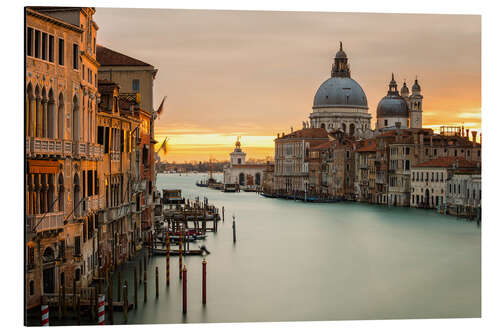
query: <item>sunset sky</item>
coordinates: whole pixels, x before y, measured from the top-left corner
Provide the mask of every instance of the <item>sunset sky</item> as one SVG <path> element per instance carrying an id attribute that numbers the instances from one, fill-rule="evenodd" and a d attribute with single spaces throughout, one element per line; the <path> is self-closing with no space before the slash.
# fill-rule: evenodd
<path id="1" fill-rule="evenodd" d="M 300 128 L 309 115 L 316 90 L 330 75 L 331 64 L 341 39 L 350 63 L 352 76 L 363 88 L 367 97 L 374 127 L 377 104 L 387 91 L 392 71 L 400 88 L 405 78 L 410 88 L 416 75 L 422 88 L 424 127 L 437 127 L 442 124 L 463 125 L 468 128 L 481 129 L 481 20 L 479 16 L 461 15 L 373 14 L 343 13 L 185 10 L 147 9 L 119 9 L 97 8 L 95 19 L 99 26 L 98 43 L 154 65 L 159 71 L 154 84 L 154 101 L 157 106 L 163 96 L 167 95 L 166 109 L 155 126 L 156 139 L 161 142 L 167 135 L 169 143 L 168 161 L 180 162 L 213 158 L 220 160 L 227 159 L 238 135 L 242 136 L 242 146 L 249 158 L 273 157 L 275 134 Z"/>

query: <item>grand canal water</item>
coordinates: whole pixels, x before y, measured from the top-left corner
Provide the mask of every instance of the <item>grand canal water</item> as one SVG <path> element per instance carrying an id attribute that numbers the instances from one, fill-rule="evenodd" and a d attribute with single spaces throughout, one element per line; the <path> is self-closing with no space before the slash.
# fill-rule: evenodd
<path id="1" fill-rule="evenodd" d="M 182 294 L 177 257 L 171 259 L 171 286 L 165 287 L 165 257 L 153 257 L 148 266 L 148 301 L 144 304 L 142 285 L 139 290 L 139 309 L 129 311 L 129 323 L 173 323 L 330 320 L 479 317 L 481 313 L 481 251 L 481 233 L 476 224 L 452 217 L 440 215 L 433 211 L 379 206 L 355 203 L 316 204 L 264 198 L 254 193 L 227 193 L 194 186 L 202 175 L 158 175 L 157 188 L 181 188 L 186 198 L 206 197 L 217 206 L 225 206 L 225 222 L 221 223 L 217 234 L 209 233 L 205 243 L 211 253 L 207 258 L 208 282 L 207 306 L 201 305 L 201 257 L 188 257 L 184 260 L 188 268 L 188 313 L 184 316 L 181 311 Z M 160 267 L 160 297 L 155 300 L 154 291 L 154 266 Z M 133 286 L 133 262 L 123 267 L 123 277 Z M 233 245 L 232 237 L 231 214 L 236 216 L 237 242 Z M 122 313 L 115 313 L 115 324 L 123 322 Z M 131 287 L 129 299 L 133 300 L 133 291 Z"/>

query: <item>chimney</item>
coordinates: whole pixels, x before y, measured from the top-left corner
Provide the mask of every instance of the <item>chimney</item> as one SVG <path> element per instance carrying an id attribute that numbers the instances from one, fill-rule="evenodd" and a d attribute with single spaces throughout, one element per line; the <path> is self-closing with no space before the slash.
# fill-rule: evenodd
<path id="1" fill-rule="evenodd" d="M 466 129 L 466 136 L 468 140 L 469 138 L 469 129 Z"/>
<path id="2" fill-rule="evenodd" d="M 473 143 L 473 147 L 477 146 L 476 145 L 476 141 L 477 131 L 471 131 L 473 140 L 472 139 Z"/>
<path id="3" fill-rule="evenodd" d="M 291 133 L 293 133 L 293 127 L 289 128 L 291 129 Z"/>

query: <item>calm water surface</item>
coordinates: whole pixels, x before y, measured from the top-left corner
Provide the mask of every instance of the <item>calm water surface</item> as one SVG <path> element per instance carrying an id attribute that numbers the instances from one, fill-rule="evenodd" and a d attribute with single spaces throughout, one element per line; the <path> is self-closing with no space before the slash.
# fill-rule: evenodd
<path id="1" fill-rule="evenodd" d="M 386 207 L 355 203 L 317 204 L 263 198 L 254 193 L 227 193 L 194 186 L 203 175 L 158 175 L 157 188 L 181 188 L 186 198 L 207 197 L 212 204 L 225 207 L 225 223 L 220 222 L 218 234 L 209 233 L 205 243 L 211 254 L 207 258 L 207 304 L 204 308 L 201 303 L 201 257 L 184 257 L 188 270 L 188 314 L 182 315 L 182 292 L 178 272 L 178 257 L 171 258 L 171 286 L 165 287 L 165 257 L 153 257 L 148 266 L 148 301 L 144 304 L 141 284 L 139 291 L 139 309 L 129 311 L 129 323 L 173 323 L 279 321 L 383 319 L 409 318 L 476 317 L 481 316 L 480 231 L 475 224 L 426 210 Z M 154 298 L 154 266 L 160 267 L 160 298 Z M 129 286 L 133 286 L 133 262 L 123 268 Z M 236 214 L 237 241 L 234 245 L 232 239 L 231 215 Z M 123 321 L 122 313 L 115 313 L 115 324 Z M 131 287 L 129 300 L 133 300 L 133 291 Z"/>

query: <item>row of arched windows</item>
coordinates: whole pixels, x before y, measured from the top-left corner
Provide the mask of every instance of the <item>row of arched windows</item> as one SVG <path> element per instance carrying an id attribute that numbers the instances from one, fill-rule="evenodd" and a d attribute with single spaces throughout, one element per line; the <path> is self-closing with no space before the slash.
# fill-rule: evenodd
<path id="1" fill-rule="evenodd" d="M 71 139 L 74 141 L 80 141 L 80 132 L 84 141 L 95 142 L 95 134 L 96 112 L 94 112 L 94 104 L 91 98 L 87 94 L 87 101 L 83 105 L 83 116 L 81 119 L 80 108 L 80 103 L 77 96 L 73 97 L 71 109 L 72 116 L 71 129 L 69 118 L 65 125 L 65 107 L 64 96 L 62 92 L 56 98 L 52 89 L 47 90 L 45 87 L 41 88 L 38 84 L 34 89 L 32 84 L 29 82 L 26 92 L 26 130 L 27 136 L 32 137 L 56 139 L 65 139 L 65 128 L 71 131 Z M 80 131 L 80 123 L 82 121 L 82 127 L 86 132 Z"/>

